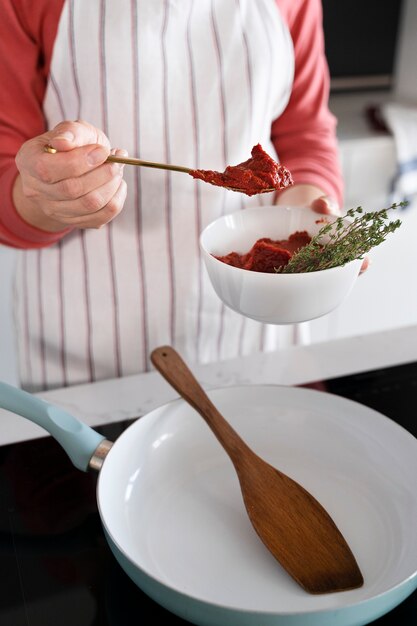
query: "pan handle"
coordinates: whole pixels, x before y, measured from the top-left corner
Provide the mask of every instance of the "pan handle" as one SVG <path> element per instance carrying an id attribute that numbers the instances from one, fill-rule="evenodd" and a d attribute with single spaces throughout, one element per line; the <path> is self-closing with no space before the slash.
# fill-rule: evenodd
<path id="1" fill-rule="evenodd" d="M 63 448 L 75 466 L 82 471 L 88 470 L 90 460 L 99 446 L 105 438 L 100 434 L 64 410 L 42 400 L 23 390 L 0 381 L 0 407 L 20 415 L 40 426 L 51 434 Z"/>

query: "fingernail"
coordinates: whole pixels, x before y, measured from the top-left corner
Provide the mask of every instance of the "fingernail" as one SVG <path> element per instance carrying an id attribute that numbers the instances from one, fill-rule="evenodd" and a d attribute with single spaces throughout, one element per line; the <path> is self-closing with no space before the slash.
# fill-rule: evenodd
<path id="1" fill-rule="evenodd" d="M 74 137 L 75 138 L 73 133 L 69 131 L 66 131 L 56 136 L 55 139 L 63 139 L 70 142 L 74 141 Z"/>
<path id="2" fill-rule="evenodd" d="M 95 149 L 88 153 L 86 158 L 89 165 L 96 165 L 105 161 L 106 157 L 106 154 L 103 148 L 95 148 Z"/>

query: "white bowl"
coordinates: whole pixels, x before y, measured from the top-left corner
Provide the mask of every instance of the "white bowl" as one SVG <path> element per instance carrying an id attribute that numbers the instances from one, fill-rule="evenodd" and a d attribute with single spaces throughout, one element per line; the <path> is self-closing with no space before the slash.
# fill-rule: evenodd
<path id="1" fill-rule="evenodd" d="M 248 208 L 219 218 L 207 226 L 200 235 L 200 245 L 208 274 L 214 289 L 219 297 L 228 307 L 245 316 L 264 323 L 277 324 L 297 323 L 314 319 L 329 313 L 341 304 L 352 288 L 360 271 L 362 261 L 357 259 L 342 266 L 314 272 L 291 274 L 263 273 L 234 267 L 216 259 L 213 255 L 222 256 L 234 251 L 242 254 L 248 252 L 258 238 L 284 239 L 294 232 L 306 230 L 310 235 L 315 235 L 323 226 L 323 216 L 303 207 L 269 206 Z M 325 218 L 334 221 L 334 216 Z"/>

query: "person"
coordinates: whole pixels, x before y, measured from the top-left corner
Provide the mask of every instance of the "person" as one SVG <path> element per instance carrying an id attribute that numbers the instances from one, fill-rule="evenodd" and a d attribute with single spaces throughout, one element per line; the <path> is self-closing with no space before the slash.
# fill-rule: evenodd
<path id="1" fill-rule="evenodd" d="M 336 120 L 328 108 L 329 73 L 325 57 L 321 0 L 159 0 L 155 1 L 79 0 L 3 0 L 0 23 L 0 63 L 2 82 L 0 109 L 0 243 L 19 249 L 16 276 L 16 326 L 21 387 L 35 391 L 150 371 L 149 353 L 159 345 L 171 344 L 189 361 L 202 363 L 284 346 L 296 341 L 297 329 L 290 326 L 268 326 L 245 318 L 224 307 L 215 294 L 204 271 L 198 245 L 200 231 L 221 214 L 260 204 L 310 205 L 322 213 L 335 211 L 343 204 L 343 187 L 336 137 Z M 245 161 L 256 143 L 290 170 L 296 184 L 273 197 L 270 193 L 250 197 L 200 182 L 181 173 L 107 163 L 109 153 L 128 154 L 147 160 L 221 171 L 228 165 Z M 55 155 L 43 151 L 47 143 L 58 151 Z"/>

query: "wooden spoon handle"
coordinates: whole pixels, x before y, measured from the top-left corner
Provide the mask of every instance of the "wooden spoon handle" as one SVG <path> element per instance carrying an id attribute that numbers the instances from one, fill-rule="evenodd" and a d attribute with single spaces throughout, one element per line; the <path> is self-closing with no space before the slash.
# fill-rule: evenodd
<path id="1" fill-rule="evenodd" d="M 164 346 L 154 349 L 150 358 L 155 367 L 179 394 L 202 416 L 234 463 L 238 463 L 243 451 L 248 455 L 254 454 L 236 432 L 219 412 L 213 404 L 186 364 L 177 352 L 171 346 Z"/>

